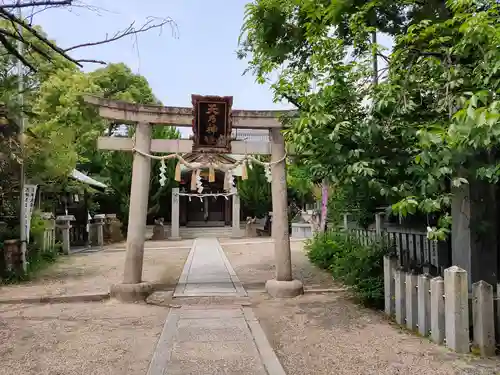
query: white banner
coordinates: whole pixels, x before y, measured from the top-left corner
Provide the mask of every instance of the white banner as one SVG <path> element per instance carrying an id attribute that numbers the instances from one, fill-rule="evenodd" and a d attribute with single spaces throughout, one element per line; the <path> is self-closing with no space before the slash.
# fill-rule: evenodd
<path id="1" fill-rule="evenodd" d="M 34 204 L 36 199 L 37 185 L 25 184 L 24 189 L 23 199 L 23 203 L 25 207 L 25 215 L 24 222 L 26 230 L 26 237 L 27 243 L 29 243 L 30 235 L 30 227 Z"/>

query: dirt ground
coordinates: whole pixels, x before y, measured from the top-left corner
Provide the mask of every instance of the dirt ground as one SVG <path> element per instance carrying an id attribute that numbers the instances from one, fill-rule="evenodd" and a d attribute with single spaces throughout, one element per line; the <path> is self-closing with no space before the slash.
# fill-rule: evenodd
<path id="1" fill-rule="evenodd" d="M 111 301 L 96 303 L 81 303 L 45 305 L 0 305 L 0 375 L 144 375 L 147 371 L 152 354 L 168 312 L 168 308 L 139 304 L 123 304 Z"/>
<path id="2" fill-rule="evenodd" d="M 252 307 L 287 374 L 292 375 L 312 374 L 317 375 L 411 375 L 415 374 L 436 375 L 489 375 L 500 374 L 500 362 L 453 354 L 445 348 L 400 329 L 386 320 L 382 314 L 356 305 L 342 293 L 308 294 L 292 299 L 280 300 L 272 299 L 256 289 L 263 289 L 265 281 L 273 277 L 274 267 L 273 244 L 269 241 L 236 241 L 228 239 L 222 242 L 222 246 L 240 279 L 249 291 Z M 153 351 L 168 313 L 168 308 L 141 304 L 124 304 L 114 301 L 105 302 L 37 305 L 0 305 L 0 375 L 142 375 L 146 373 Z M 98 291 L 107 292 L 110 284 L 121 280 L 125 251 L 121 245 L 96 253 L 74 255 L 57 264 L 30 284 L 0 288 L 0 297 L 48 294 L 85 293 Z M 144 278 L 171 288 L 179 277 L 188 254 L 191 240 L 175 244 L 164 242 L 148 242 L 145 251 Z M 312 266 L 304 255 L 302 242 L 292 242 L 293 275 L 312 288 L 339 288 L 328 274 Z"/>
<path id="3" fill-rule="evenodd" d="M 119 244 L 98 252 L 83 253 L 62 257 L 53 265 L 39 274 L 35 280 L 23 284 L 0 287 L 0 299 L 68 295 L 95 293 L 107 293 L 111 284 L 118 283 L 122 281 L 125 256 L 125 249 L 123 244 Z M 174 287 L 181 273 L 191 245 L 193 241 L 169 242 L 156 242 L 151 241 L 146 242 L 143 269 L 143 280 L 155 283 L 163 289 L 168 289 Z"/>
<path id="4" fill-rule="evenodd" d="M 244 287 L 249 290 L 263 289 L 267 280 L 274 278 L 275 269 L 274 262 L 274 244 L 268 240 L 249 239 L 246 241 L 234 242 L 229 240 L 225 241 L 221 241 L 221 245 Z M 336 284 L 328 273 L 318 269 L 311 264 L 304 253 L 303 246 L 303 242 L 291 241 L 292 261 L 292 270 L 294 278 L 302 281 L 306 287 L 313 288 L 338 288 L 342 286 Z"/>
<path id="5" fill-rule="evenodd" d="M 342 293 L 309 294 L 288 300 L 277 300 L 255 290 L 262 289 L 266 279 L 274 277 L 273 244 L 269 242 L 246 244 L 242 241 L 236 244 L 228 240 L 222 246 L 242 283 L 249 289 L 253 286 L 260 286 L 250 293 L 254 311 L 279 359 L 288 375 L 312 374 L 317 375 L 389 375 L 404 374 L 447 375 L 451 374 L 464 375 L 489 375 L 500 374 L 500 361 L 479 360 L 471 356 L 459 356 L 442 347 L 402 330 L 386 320 L 382 314 L 356 305 Z M 321 271 L 309 263 L 304 251 L 302 242 L 291 242 L 294 277 L 303 281 L 305 286 L 320 288 L 339 287 L 326 272 Z"/>
<path id="6" fill-rule="evenodd" d="M 415 336 L 391 324 L 380 314 L 356 305 L 340 294 L 306 295 L 290 300 L 273 300 L 262 294 L 252 294 L 253 309 L 261 324 L 270 343 L 288 375 L 312 374 L 317 375 L 403 375 L 423 374 L 428 375 L 494 375 L 500 373 L 500 362 L 492 360 L 483 360 L 470 356 L 460 356 L 452 353 L 444 347 L 433 344 L 427 339 Z"/>

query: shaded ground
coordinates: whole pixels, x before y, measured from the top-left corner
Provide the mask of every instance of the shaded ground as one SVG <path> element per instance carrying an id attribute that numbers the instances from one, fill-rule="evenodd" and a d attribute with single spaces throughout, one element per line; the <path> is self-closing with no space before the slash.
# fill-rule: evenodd
<path id="1" fill-rule="evenodd" d="M 270 342 L 288 375 L 312 374 L 317 375 L 388 375 L 405 374 L 446 375 L 450 374 L 469 375 L 491 375 L 500 373 L 500 363 L 496 361 L 479 360 L 470 356 L 458 356 L 426 339 L 410 334 L 387 321 L 382 314 L 356 305 L 341 293 L 306 295 L 291 300 L 273 300 L 265 294 L 256 291 L 250 293 L 254 311 L 260 322 Z M 262 288 L 266 280 L 274 276 L 274 263 L 273 244 L 269 242 L 246 244 L 242 240 L 239 244 L 222 245 L 233 267 L 244 285 L 258 285 Z M 320 288 L 338 287 L 328 274 L 310 264 L 303 250 L 303 243 L 294 241 L 291 245 L 294 277 L 303 281 L 305 285 Z"/>
<path id="2" fill-rule="evenodd" d="M 111 284 L 118 283 L 122 281 L 125 256 L 124 245 L 120 244 L 99 252 L 75 254 L 70 256 L 63 257 L 56 263 L 40 273 L 36 279 L 30 282 L 18 285 L 0 286 L 0 299 L 28 297 L 33 297 L 95 293 L 107 293 Z M 192 241 L 172 242 L 147 242 L 145 252 L 143 268 L 143 279 L 159 284 L 164 288 L 173 288 L 179 277 L 188 254 Z"/>
<path id="3" fill-rule="evenodd" d="M 274 278 L 275 268 L 274 263 L 274 244 L 267 239 L 249 239 L 246 244 L 243 240 L 237 244 L 231 240 L 221 241 L 221 245 L 244 287 L 247 289 L 263 289 L 266 281 L 270 279 Z M 311 264 L 307 258 L 303 249 L 303 242 L 291 242 L 293 273 L 294 278 L 301 280 L 306 287 L 325 288 L 335 288 L 339 287 L 328 273 L 318 269 Z"/>
<path id="4" fill-rule="evenodd" d="M 82 303 L 47 305 L 20 305 L 0 306 L 0 356 L 1 360 L 0 375 L 84 375 L 142 375 L 146 373 L 154 349 L 168 312 L 167 308 L 137 304 L 124 305 L 116 302 L 109 301 L 98 303 Z"/>

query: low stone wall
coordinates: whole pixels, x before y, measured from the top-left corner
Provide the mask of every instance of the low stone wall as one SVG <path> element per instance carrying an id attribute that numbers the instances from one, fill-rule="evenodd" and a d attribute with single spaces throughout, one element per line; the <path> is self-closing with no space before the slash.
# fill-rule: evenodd
<path id="1" fill-rule="evenodd" d="M 291 237 L 294 238 L 311 238 L 313 235 L 313 225 L 308 223 L 291 223 L 292 231 Z"/>

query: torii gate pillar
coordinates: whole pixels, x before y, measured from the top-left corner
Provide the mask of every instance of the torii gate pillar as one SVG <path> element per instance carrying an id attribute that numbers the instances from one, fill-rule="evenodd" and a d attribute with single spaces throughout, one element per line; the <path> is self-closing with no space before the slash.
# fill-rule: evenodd
<path id="1" fill-rule="evenodd" d="M 111 286 L 111 295 L 116 298 L 123 301 L 132 301 L 144 299 L 152 292 L 152 284 L 142 282 L 142 278 L 144 251 L 144 246 L 146 231 L 146 222 L 148 207 L 151 167 L 151 161 L 148 157 L 144 156 L 139 153 L 134 153 L 133 159 L 131 188 L 129 204 L 129 216 L 127 236 L 127 246 L 123 280 L 123 284 L 116 284 Z M 136 124 L 135 140 L 135 144 L 138 149 L 149 151 L 151 147 L 151 140 L 152 128 L 150 123 L 141 122 Z"/>
<path id="2" fill-rule="evenodd" d="M 271 184 L 273 213 L 272 224 L 272 236 L 274 240 L 276 271 L 275 279 L 266 281 L 266 290 L 272 297 L 294 297 L 303 293 L 303 285 L 301 281 L 297 280 L 293 280 L 289 231 L 288 222 L 288 206 L 287 189 L 286 172 L 285 147 L 284 139 L 280 128 L 274 128 L 269 131 L 272 144 L 271 147 L 271 163 L 283 159 L 282 161 L 273 165 L 271 170 L 272 178 Z"/>

